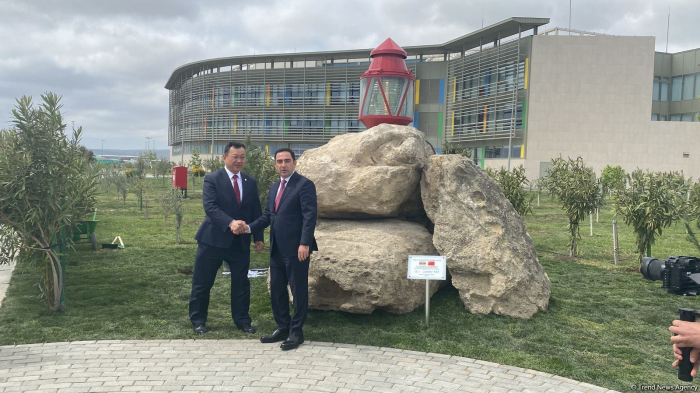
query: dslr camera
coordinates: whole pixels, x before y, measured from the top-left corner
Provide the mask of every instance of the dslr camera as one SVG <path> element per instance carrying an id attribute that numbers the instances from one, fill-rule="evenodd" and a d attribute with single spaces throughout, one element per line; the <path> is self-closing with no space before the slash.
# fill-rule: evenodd
<path id="1" fill-rule="evenodd" d="M 647 257 L 642 258 L 642 263 L 640 271 L 644 278 L 653 281 L 662 280 L 662 287 L 666 289 L 670 293 L 687 296 L 688 295 L 696 296 L 700 290 L 700 258 L 689 256 L 670 256 L 665 261 L 661 261 L 655 258 Z"/>

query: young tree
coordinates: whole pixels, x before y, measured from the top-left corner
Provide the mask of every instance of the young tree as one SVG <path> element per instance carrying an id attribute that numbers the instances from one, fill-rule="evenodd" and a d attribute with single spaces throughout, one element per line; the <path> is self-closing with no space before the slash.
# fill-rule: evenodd
<path id="1" fill-rule="evenodd" d="M 75 223 L 94 208 L 97 185 L 98 167 L 89 165 L 89 157 L 83 154 L 79 144 L 83 127 L 74 130 L 71 137 L 65 134 L 66 129 L 61 112 L 60 96 L 52 93 L 42 95 L 43 103 L 34 108 L 31 97 L 22 96 L 13 112 L 13 129 L 0 131 L 0 207 L 0 236 L 3 240 L 0 249 L 5 262 L 20 251 L 18 261 L 31 260 L 31 256 L 43 255 L 45 273 L 42 289 L 50 309 L 54 311 L 64 311 L 66 306 L 64 294 L 65 270 L 63 250 L 70 241 L 70 236 L 62 236 L 62 228 L 67 229 L 68 234 Z M 56 245 L 65 239 L 58 252 Z"/>
<path id="2" fill-rule="evenodd" d="M 199 154 L 198 149 L 193 149 L 190 160 L 188 164 L 190 171 L 192 175 L 192 195 L 194 195 L 196 188 L 196 177 L 204 177 L 204 172 L 202 168 L 202 161 Z"/>
<path id="3" fill-rule="evenodd" d="M 661 236 L 664 229 L 678 221 L 683 217 L 685 210 L 685 180 L 678 182 L 679 174 L 645 173 L 636 170 L 629 178 L 630 182 L 630 187 L 621 191 L 614 197 L 616 213 L 621 215 L 624 219 L 626 224 L 632 226 L 636 236 L 636 243 L 640 261 L 645 253 L 650 256 L 651 248 L 657 236 Z"/>
<path id="4" fill-rule="evenodd" d="M 136 177 L 140 179 L 146 177 L 146 171 L 148 167 L 147 155 L 142 152 L 137 158 L 134 167 L 132 168 L 132 172 Z"/>
<path id="5" fill-rule="evenodd" d="M 605 193 L 606 189 L 608 193 L 609 193 L 623 189 L 625 185 L 626 174 L 620 165 L 614 167 L 607 165 L 603 170 L 601 174 L 601 184 Z"/>
<path id="6" fill-rule="evenodd" d="M 527 198 L 527 193 L 523 187 L 528 185 L 529 183 L 524 173 L 525 171 L 524 167 L 521 165 L 509 172 L 503 166 L 498 170 L 494 170 L 490 168 L 487 169 L 486 173 L 500 185 L 506 197 L 518 213 L 522 216 L 532 212 L 531 204 L 534 197 Z"/>
<path id="7" fill-rule="evenodd" d="M 170 210 L 174 214 L 176 221 L 176 244 L 180 244 L 180 231 L 184 214 L 184 204 L 182 195 L 178 189 L 171 189 L 170 194 Z"/>
<path id="8" fill-rule="evenodd" d="M 146 178 L 135 178 L 132 183 L 131 191 L 137 196 L 139 203 L 139 210 L 143 207 L 144 213 L 144 218 L 147 219 L 149 218 L 148 204 L 149 200 L 148 195 L 151 188 Z"/>
<path id="9" fill-rule="evenodd" d="M 552 160 L 552 167 L 547 170 L 548 175 L 544 182 L 550 193 L 559 199 L 563 209 L 568 216 L 569 222 L 570 248 L 569 253 L 572 257 L 577 255 L 577 241 L 580 237 L 579 224 L 590 212 L 600 206 L 602 199 L 599 189 L 600 181 L 596 179 L 593 169 L 586 166 L 581 156 L 574 160 L 569 157 L 566 161 L 560 157 Z"/>
<path id="10" fill-rule="evenodd" d="M 259 194 L 261 202 L 261 206 L 267 206 L 267 198 L 269 187 L 280 178 L 275 169 L 273 158 L 267 154 L 251 141 L 250 136 L 247 136 L 245 140 L 246 150 L 246 163 L 243 169 L 244 172 L 257 180 Z"/>
<path id="11" fill-rule="evenodd" d="M 129 188 L 129 179 L 127 175 L 126 170 L 125 172 L 121 172 L 114 175 L 113 180 L 116 188 L 117 194 L 122 197 L 124 207 Z"/>
<path id="12" fill-rule="evenodd" d="M 172 188 L 161 196 L 161 202 L 164 213 L 164 226 L 167 226 L 167 220 L 170 214 L 174 214 L 176 219 L 176 244 L 179 244 L 180 230 L 184 213 L 184 203 L 180 189 Z"/>
<path id="13" fill-rule="evenodd" d="M 220 169 L 224 167 L 224 163 L 221 157 L 217 156 L 212 159 L 209 159 L 205 160 L 203 164 L 205 169 L 210 173 Z"/>
<path id="14" fill-rule="evenodd" d="M 156 177 L 161 176 L 163 180 L 163 184 L 165 187 L 166 178 L 171 169 L 175 165 L 164 158 L 163 159 L 154 162 L 154 176 Z"/>

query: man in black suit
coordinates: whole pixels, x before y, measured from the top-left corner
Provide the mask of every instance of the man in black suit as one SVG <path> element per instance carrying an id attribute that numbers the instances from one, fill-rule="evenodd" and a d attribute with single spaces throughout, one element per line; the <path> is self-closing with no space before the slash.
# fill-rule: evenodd
<path id="1" fill-rule="evenodd" d="M 270 285 L 272 309 L 277 328 L 272 334 L 261 337 L 261 342 L 268 343 L 283 341 L 280 347 L 284 350 L 295 349 L 304 342 L 303 327 L 307 314 L 308 306 L 308 275 L 310 252 L 318 250 L 314 236 L 317 214 L 317 202 L 316 189 L 313 182 L 295 172 L 296 160 L 294 152 L 283 147 L 275 153 L 275 166 L 280 176 L 280 181 L 275 182 L 269 189 L 268 204 L 265 214 L 248 226 L 241 220 L 236 223 L 235 233 L 254 233 L 270 226 Z M 294 315 L 290 318 L 287 284 L 291 287 L 294 303 Z"/>
<path id="2" fill-rule="evenodd" d="M 204 180 L 202 198 L 206 216 L 195 237 L 198 242 L 189 307 L 189 316 L 196 334 L 206 334 L 206 324 L 211 289 L 222 261 L 226 261 L 230 268 L 231 284 L 231 315 L 237 328 L 247 333 L 256 333 L 249 316 L 250 294 L 250 284 L 248 278 L 251 234 L 233 234 L 235 220 L 253 221 L 262 215 L 256 180 L 240 171 L 245 165 L 246 152 L 244 143 L 230 142 L 225 148 L 223 156 L 225 167 L 206 176 Z M 263 228 L 252 232 L 255 243 L 255 251 L 259 252 L 263 247 Z"/>

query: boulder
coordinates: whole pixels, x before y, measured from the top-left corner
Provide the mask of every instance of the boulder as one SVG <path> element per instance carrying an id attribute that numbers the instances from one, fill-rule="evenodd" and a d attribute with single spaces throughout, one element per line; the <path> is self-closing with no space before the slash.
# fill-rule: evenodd
<path id="1" fill-rule="evenodd" d="M 425 280 L 407 280 L 408 255 L 437 255 L 429 232 L 420 224 L 393 219 L 374 219 L 372 220 L 319 220 L 315 232 L 319 251 L 312 253 L 309 275 L 309 307 L 313 309 L 342 311 L 353 313 L 370 314 L 377 308 L 393 313 L 407 313 L 425 303 Z M 434 294 L 440 285 L 440 281 L 431 281 L 430 295 Z"/>
<path id="2" fill-rule="evenodd" d="M 475 315 L 492 313 L 517 318 L 529 318 L 537 312 L 547 308 L 551 290 L 549 278 L 538 261 L 533 242 L 527 233 L 524 222 L 504 195 L 499 185 L 469 159 L 458 155 L 433 155 L 424 170 L 421 182 L 421 195 L 426 213 L 434 225 L 433 243 L 440 254 L 446 256 L 448 271 L 466 309 Z"/>
<path id="3" fill-rule="evenodd" d="M 321 147 L 305 151 L 298 161 L 297 171 L 312 180 L 316 185 L 318 197 L 318 216 L 324 218 L 354 218 L 395 217 L 401 214 L 418 214 L 421 210 L 416 197 L 418 191 L 422 168 L 434 151 L 425 141 L 423 133 L 411 127 L 386 124 L 382 124 L 362 132 L 345 134 L 335 137 Z"/>

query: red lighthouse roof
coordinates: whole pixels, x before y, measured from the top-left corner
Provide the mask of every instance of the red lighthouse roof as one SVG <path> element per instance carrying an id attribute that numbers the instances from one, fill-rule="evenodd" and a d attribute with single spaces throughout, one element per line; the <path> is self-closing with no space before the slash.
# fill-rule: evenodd
<path id="1" fill-rule="evenodd" d="M 390 38 L 387 38 L 383 43 L 373 50 L 372 50 L 369 57 L 373 57 L 377 55 L 383 55 L 387 54 L 396 55 L 403 57 L 404 59 L 407 58 L 407 52 L 404 50 Z"/>

